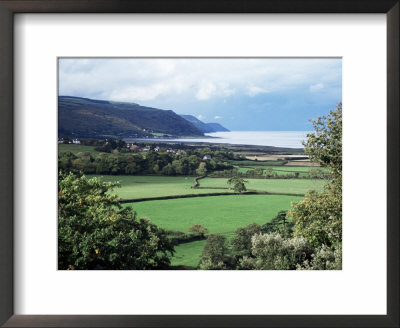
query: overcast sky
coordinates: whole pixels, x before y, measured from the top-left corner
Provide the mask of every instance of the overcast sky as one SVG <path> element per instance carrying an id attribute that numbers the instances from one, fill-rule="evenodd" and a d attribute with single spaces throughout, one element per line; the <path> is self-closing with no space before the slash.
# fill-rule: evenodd
<path id="1" fill-rule="evenodd" d="M 342 68 L 341 59 L 159 59 L 74 59 L 59 59 L 59 95 L 79 96 L 96 99 L 131 102 L 162 109 L 170 109 L 179 114 L 191 114 L 205 122 L 219 122 L 230 130 L 275 131 L 308 131 L 312 129 L 308 119 L 327 114 L 330 109 L 334 109 L 342 97 Z"/>

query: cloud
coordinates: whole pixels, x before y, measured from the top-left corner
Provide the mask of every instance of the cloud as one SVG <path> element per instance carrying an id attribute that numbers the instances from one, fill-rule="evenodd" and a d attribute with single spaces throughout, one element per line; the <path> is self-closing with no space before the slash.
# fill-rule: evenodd
<path id="1" fill-rule="evenodd" d="M 203 84 L 198 90 L 196 94 L 196 98 L 199 100 L 206 100 L 210 98 L 217 89 L 215 85 L 212 83 L 208 82 L 208 83 Z"/>
<path id="2" fill-rule="evenodd" d="M 322 83 L 318 83 L 316 84 L 310 85 L 309 88 L 310 92 L 315 92 L 320 90 L 324 88 L 324 84 Z"/>
<path id="3" fill-rule="evenodd" d="M 247 87 L 247 95 L 251 97 L 253 97 L 259 94 L 263 94 L 268 93 L 270 92 L 266 89 L 261 87 L 255 86 L 251 86 Z"/>
<path id="4" fill-rule="evenodd" d="M 196 117 L 200 120 L 204 119 L 204 116 L 200 114 Z"/>
<path id="5" fill-rule="evenodd" d="M 108 100 L 136 102 L 142 105 L 175 109 L 179 107 L 183 111 L 199 112 L 191 105 L 207 101 L 210 106 L 213 100 L 221 99 L 220 104 L 228 103 L 233 105 L 232 98 L 236 101 L 241 97 L 245 98 L 266 95 L 288 94 L 297 90 L 314 92 L 324 89 L 324 94 L 336 94 L 341 87 L 341 59 L 287 59 L 268 58 L 246 59 L 220 59 L 214 58 L 199 59 L 167 58 L 163 59 L 129 58 L 102 58 L 98 59 L 60 58 L 59 63 L 59 94 Z M 216 113 L 210 112 L 206 114 L 212 118 Z M 188 109 L 188 103 L 193 107 Z M 203 108 L 206 113 L 208 108 Z"/>
<path id="6" fill-rule="evenodd" d="M 217 115 L 217 116 L 214 117 L 214 119 L 221 119 L 222 117 Z"/>

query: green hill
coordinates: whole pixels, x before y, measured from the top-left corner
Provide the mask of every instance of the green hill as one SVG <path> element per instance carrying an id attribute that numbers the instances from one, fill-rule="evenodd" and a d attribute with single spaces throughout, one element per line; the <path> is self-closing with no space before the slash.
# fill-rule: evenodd
<path id="1" fill-rule="evenodd" d="M 58 101 L 58 132 L 59 136 L 79 137 L 83 138 L 88 137 L 97 138 L 110 137 L 144 137 L 156 133 L 166 134 L 174 136 L 201 136 L 204 134 L 192 124 L 172 111 L 141 106 L 135 103 L 130 103 L 96 100 L 85 98 L 65 96 L 59 96 Z"/>

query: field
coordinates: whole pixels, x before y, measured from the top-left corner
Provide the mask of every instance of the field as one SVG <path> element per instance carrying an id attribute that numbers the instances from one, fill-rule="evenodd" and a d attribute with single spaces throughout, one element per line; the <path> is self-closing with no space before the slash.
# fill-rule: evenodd
<path id="1" fill-rule="evenodd" d="M 209 229 L 210 233 L 223 235 L 229 240 L 232 236 L 237 228 L 245 226 L 252 223 L 264 224 L 272 219 L 281 210 L 289 209 L 291 202 L 299 202 L 303 197 L 274 195 L 234 195 L 230 196 L 219 196 L 163 200 L 123 204 L 126 206 L 131 206 L 137 213 L 139 217 L 146 217 L 163 229 L 188 232 L 189 227 L 195 224 L 200 224 Z M 179 245 L 176 249 L 176 253 L 172 261 L 172 265 L 180 265 L 197 266 L 205 241 L 198 241 Z"/>
<path id="2" fill-rule="evenodd" d="M 58 152 L 71 152 L 74 154 L 76 154 L 80 152 L 89 152 L 93 154 L 95 154 L 99 153 L 98 151 L 94 150 L 94 146 L 79 145 L 73 144 L 59 144 L 58 147 Z"/>
<path id="3" fill-rule="evenodd" d="M 157 176 L 102 176 L 103 181 L 111 182 L 114 181 L 121 181 L 121 188 L 116 188 L 113 192 L 123 199 L 135 199 L 151 197 L 159 197 L 173 195 L 198 194 L 203 193 L 217 192 L 219 190 L 193 189 L 190 187 L 194 184 L 193 177 L 179 177 Z M 227 192 L 229 190 L 220 190 L 219 192 Z"/>
<path id="4" fill-rule="evenodd" d="M 318 179 L 319 180 L 305 179 L 253 179 L 245 179 L 249 182 L 245 185 L 248 190 L 264 191 L 278 193 L 286 193 L 305 194 L 307 190 L 312 189 L 318 191 L 322 191 L 325 181 Z M 227 187 L 227 179 L 221 178 L 207 178 L 199 180 L 201 187 L 212 188 Z"/>
<path id="5" fill-rule="evenodd" d="M 264 224 L 275 216 L 281 210 L 289 209 L 291 201 L 300 201 L 303 197 L 274 195 L 229 195 L 227 196 L 217 196 L 162 200 L 157 200 L 145 202 L 129 203 L 123 205 L 127 206 L 131 206 L 137 213 L 141 217 L 146 217 L 159 226 L 167 230 L 172 230 L 188 232 L 189 227 L 195 224 L 200 224 L 209 229 L 210 233 L 228 235 L 232 234 L 236 228 L 245 226 L 254 222 L 260 224 Z"/>
<path id="6" fill-rule="evenodd" d="M 224 189 L 229 187 L 227 183 L 228 178 L 207 178 L 199 180 L 200 188 L 193 189 L 193 177 L 177 177 L 155 176 L 102 176 L 103 181 L 121 181 L 121 188 L 114 189 L 113 193 L 117 194 L 122 199 L 136 199 L 152 197 L 162 197 L 162 196 L 213 193 L 220 192 L 233 192 L 232 190 Z M 246 185 L 249 190 L 264 191 L 278 193 L 288 193 L 303 194 L 309 189 L 313 189 L 318 191 L 322 190 L 324 184 L 324 180 L 298 179 L 247 179 L 248 183 Z"/>
<path id="7" fill-rule="evenodd" d="M 248 191 L 276 193 L 272 195 L 258 195 L 250 194 L 236 195 L 229 187 L 227 178 L 216 178 L 208 177 L 198 180 L 200 188 L 192 188 L 194 181 L 194 177 L 188 176 L 107 176 L 100 176 L 103 181 L 120 182 L 122 187 L 114 189 L 113 193 L 117 194 L 122 200 L 135 200 L 135 202 L 128 202 L 123 204 L 124 207 L 129 206 L 135 211 L 139 217 L 146 217 L 160 227 L 168 231 L 177 231 L 189 233 L 189 228 L 195 224 L 200 224 L 207 228 L 210 234 L 220 234 L 226 237 L 228 241 L 232 238 L 236 229 L 254 223 L 262 225 L 274 218 L 279 211 L 289 209 L 292 202 L 297 202 L 302 200 L 304 194 L 309 190 L 321 191 L 326 181 L 319 179 L 286 179 L 246 178 Z M 194 268 L 198 265 L 206 240 L 202 240 L 179 244 L 175 248 L 175 253 L 171 260 L 171 265 L 179 267 L 185 266 Z M 258 162 L 246 160 L 238 162 L 238 171 L 245 172 L 250 169 L 260 168 L 265 169 L 270 168 L 279 175 L 298 172 L 300 177 L 307 177 L 310 167 L 283 167 L 279 161 L 271 162 Z M 64 149 L 73 150 L 74 152 L 87 151 L 92 147 L 72 145 L 62 145 Z M 231 195 L 179 198 L 184 195 L 210 194 L 211 193 L 233 193 Z M 148 200 L 150 198 L 165 197 L 175 197 L 177 198 Z M 326 172 L 325 168 L 320 169 Z"/>

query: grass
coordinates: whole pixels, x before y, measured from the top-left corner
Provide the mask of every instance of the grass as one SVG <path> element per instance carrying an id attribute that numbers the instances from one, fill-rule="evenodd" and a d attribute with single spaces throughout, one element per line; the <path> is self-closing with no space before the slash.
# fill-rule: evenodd
<path id="1" fill-rule="evenodd" d="M 107 182 L 116 181 L 120 181 L 122 187 L 114 189 L 113 193 L 117 194 L 121 199 L 134 199 L 150 197 L 158 197 L 172 195 L 179 195 L 194 194 L 216 192 L 226 192 L 229 190 L 192 189 L 193 181 L 194 177 L 178 177 L 156 176 L 101 176 L 103 180 Z"/>
<path id="2" fill-rule="evenodd" d="M 171 265 L 175 266 L 182 265 L 196 267 L 200 260 L 203 248 L 206 241 L 202 240 L 200 241 L 196 241 L 188 243 L 181 244 L 175 247 L 175 253 L 171 260 Z"/>
<path id="3" fill-rule="evenodd" d="M 310 189 L 318 191 L 322 191 L 325 181 L 317 179 L 251 179 L 244 179 L 247 180 L 246 187 L 249 190 L 253 190 L 273 192 L 282 193 L 289 193 L 304 194 Z M 199 181 L 201 187 L 226 187 L 228 179 L 224 178 L 206 178 Z"/>
<path id="4" fill-rule="evenodd" d="M 197 189 L 190 188 L 193 184 L 193 177 L 177 177 L 155 176 L 111 176 L 107 175 L 102 177 L 103 181 L 120 181 L 122 187 L 114 189 L 113 193 L 117 194 L 122 199 L 135 199 L 176 195 L 199 194 L 221 192 L 229 192 L 229 189 L 210 189 L 213 188 L 227 188 L 227 178 L 207 178 L 199 180 L 200 186 L 203 188 Z M 298 179 L 245 179 L 250 182 L 246 184 L 247 189 L 281 193 L 290 193 L 303 194 L 309 189 L 313 189 L 318 191 L 322 190 L 324 184 L 324 180 Z"/>
<path id="5" fill-rule="evenodd" d="M 232 237 L 236 229 L 252 223 L 264 224 L 273 218 L 281 210 L 289 210 L 291 202 L 299 202 L 304 197 L 294 196 L 272 195 L 229 195 L 227 196 L 214 196 L 190 198 L 182 198 L 131 203 L 122 204 L 125 206 L 131 206 L 137 213 L 139 217 L 146 217 L 163 229 L 186 232 L 193 224 L 200 224 L 206 227 L 211 233 L 224 235 L 228 240 Z M 123 199 L 133 199 L 197 193 L 222 192 L 227 192 L 227 189 L 192 189 L 193 177 L 138 176 L 102 176 L 103 181 L 120 181 L 123 187 L 113 190 Z M 298 179 L 248 179 L 247 188 L 263 191 L 303 194 L 310 189 L 323 190 L 324 180 Z M 176 252 L 171 260 L 171 265 L 197 266 L 205 243 L 204 240 L 182 244 L 175 247 Z M 228 187 L 226 178 L 207 178 L 199 180 L 201 187 Z"/>
<path id="6" fill-rule="evenodd" d="M 212 196 L 206 197 L 160 200 L 124 204 L 124 206 L 131 206 L 137 213 L 139 217 L 146 217 L 163 229 L 188 232 L 190 227 L 195 224 L 200 224 L 206 227 L 212 233 L 216 234 L 231 235 L 238 227 L 242 227 L 254 222 L 262 225 L 271 219 L 281 210 L 289 209 L 290 205 L 292 201 L 300 201 L 303 197 L 292 196 L 270 195 L 233 195 L 231 196 Z"/>
<path id="7" fill-rule="evenodd" d="M 59 144 L 58 147 L 58 152 L 71 152 L 74 154 L 76 154 L 80 152 L 92 152 L 90 153 L 95 154 L 99 153 L 98 151 L 94 150 L 94 146 L 79 145 L 73 144 Z"/>
<path id="8" fill-rule="evenodd" d="M 195 198 L 160 200 L 127 204 L 123 206 L 131 206 L 137 213 L 139 217 L 147 217 L 154 223 L 163 229 L 188 232 L 189 227 L 195 224 L 200 224 L 209 229 L 210 233 L 223 235 L 229 240 L 233 235 L 236 229 L 252 223 L 257 223 L 261 225 L 271 220 L 281 210 L 289 209 L 291 202 L 299 202 L 303 197 L 272 195 L 234 195 L 230 196 L 218 196 Z M 197 266 L 204 246 L 204 240 L 179 245 L 175 248 L 176 252 L 171 260 L 171 265 L 180 265 Z"/>

